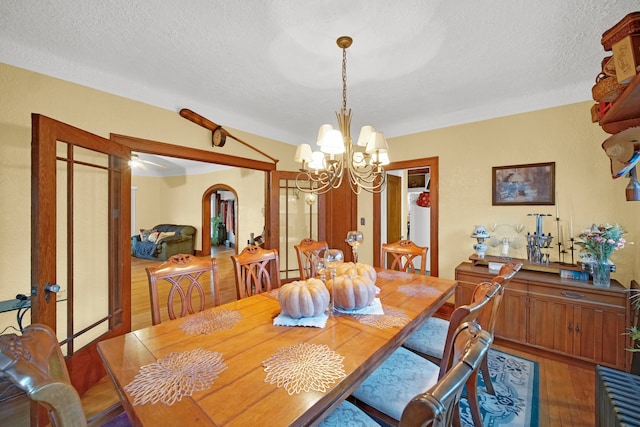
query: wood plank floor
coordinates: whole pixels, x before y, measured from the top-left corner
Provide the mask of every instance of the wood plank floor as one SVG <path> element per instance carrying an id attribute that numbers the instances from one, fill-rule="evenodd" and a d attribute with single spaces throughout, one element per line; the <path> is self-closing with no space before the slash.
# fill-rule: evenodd
<path id="1" fill-rule="evenodd" d="M 595 372 L 594 367 L 574 364 L 549 358 L 544 355 L 524 351 L 496 343 L 493 347 L 538 362 L 540 375 L 539 425 L 558 427 L 571 426 L 582 427 L 595 425 L 595 408 L 594 393 Z M 159 264 L 159 262 L 149 261 L 132 258 L 132 330 L 143 328 L 151 325 L 151 320 L 147 277 L 145 270 L 146 266 Z M 235 286 L 231 261 L 229 257 L 234 251 L 224 249 L 214 255 L 218 261 L 220 289 L 222 303 L 229 302 L 236 299 Z M 213 305 L 211 294 L 206 295 L 208 305 Z"/>

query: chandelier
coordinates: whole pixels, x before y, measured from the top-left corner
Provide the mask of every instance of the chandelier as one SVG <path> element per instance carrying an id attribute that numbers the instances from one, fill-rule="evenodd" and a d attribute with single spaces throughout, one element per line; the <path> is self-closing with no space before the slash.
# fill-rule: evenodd
<path id="1" fill-rule="evenodd" d="M 347 98 L 346 49 L 352 45 L 352 38 L 347 36 L 337 38 L 337 45 L 343 50 L 342 69 L 342 108 L 336 114 L 339 130 L 334 129 L 330 124 L 325 124 L 320 127 L 317 139 L 318 151 L 312 151 L 310 144 L 301 144 L 297 148 L 294 160 L 303 163 L 296 178 L 296 185 L 299 190 L 311 193 L 322 194 L 341 186 L 344 176 L 348 175 L 351 188 L 355 194 L 359 194 L 362 189 L 372 193 L 380 193 L 386 187 L 386 174 L 383 166 L 389 163 L 388 153 L 388 145 L 383 133 L 375 130 L 372 126 L 362 126 L 356 146 L 353 145 L 350 133 L 351 115 L 351 108 L 347 109 Z"/>

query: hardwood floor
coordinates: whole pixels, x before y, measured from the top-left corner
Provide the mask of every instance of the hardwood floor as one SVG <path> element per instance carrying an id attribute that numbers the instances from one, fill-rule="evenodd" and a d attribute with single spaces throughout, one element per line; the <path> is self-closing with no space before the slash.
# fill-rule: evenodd
<path id="1" fill-rule="evenodd" d="M 539 400 L 539 426 L 543 427 L 547 426 L 560 427 L 571 426 L 582 427 L 595 425 L 595 367 L 583 364 L 579 365 L 546 357 L 541 354 L 537 354 L 496 343 L 495 348 L 538 362 L 540 375 Z M 136 330 L 151 325 L 151 320 L 147 277 L 144 267 L 161 263 L 132 258 L 132 329 Z M 234 252 L 231 248 L 214 254 L 218 262 L 221 302 L 226 303 L 236 299 L 235 282 L 233 275 L 233 267 L 229 256 Z M 207 304 L 213 306 L 211 294 L 206 294 Z"/>

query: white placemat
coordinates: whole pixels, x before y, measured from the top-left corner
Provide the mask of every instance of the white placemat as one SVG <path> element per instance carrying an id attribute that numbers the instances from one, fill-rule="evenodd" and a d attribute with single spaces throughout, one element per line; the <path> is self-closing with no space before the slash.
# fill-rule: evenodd
<path id="1" fill-rule="evenodd" d="M 283 313 L 281 313 L 273 319 L 273 324 L 276 326 L 294 326 L 313 327 L 324 328 L 328 319 L 328 313 L 322 313 L 321 315 L 313 317 L 299 318 L 300 319 L 293 318 Z"/>

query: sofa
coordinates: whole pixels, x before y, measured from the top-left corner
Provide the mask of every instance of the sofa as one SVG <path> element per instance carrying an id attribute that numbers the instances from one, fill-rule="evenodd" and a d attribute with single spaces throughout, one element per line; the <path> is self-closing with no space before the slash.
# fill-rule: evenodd
<path id="1" fill-rule="evenodd" d="M 132 236 L 132 255 L 138 258 L 166 261 L 170 257 L 179 253 L 188 254 L 193 254 L 195 247 L 195 238 L 196 228 L 189 225 L 159 224 L 150 229 L 141 229 L 139 234 Z"/>

